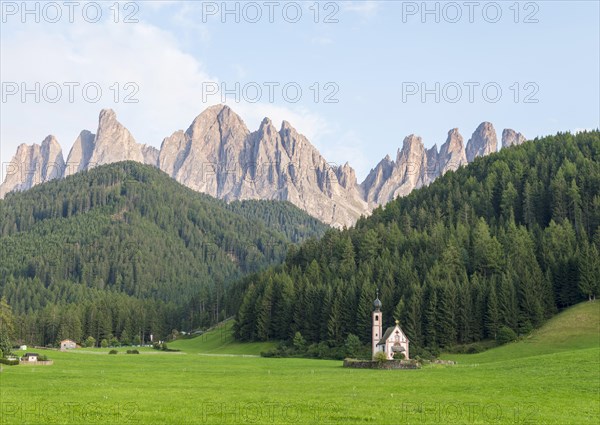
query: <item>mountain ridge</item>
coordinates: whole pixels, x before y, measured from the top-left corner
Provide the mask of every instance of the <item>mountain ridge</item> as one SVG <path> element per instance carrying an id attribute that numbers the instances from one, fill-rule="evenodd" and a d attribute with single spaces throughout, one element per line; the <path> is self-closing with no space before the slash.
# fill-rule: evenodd
<path id="1" fill-rule="evenodd" d="M 97 131 L 82 130 L 73 144 L 65 161 L 59 144 L 54 136 L 49 136 L 39 145 L 21 145 L 12 159 L 4 182 L 0 186 L 0 198 L 13 191 L 22 191 L 55 178 L 62 178 L 100 165 L 130 160 L 157 167 L 179 182 L 192 189 L 227 201 L 251 199 L 266 199 L 288 201 L 325 223 L 339 228 L 353 225 L 359 217 L 369 215 L 374 208 L 384 205 L 398 196 L 405 196 L 415 189 L 429 184 L 441 175 L 497 150 L 498 145 L 496 131 L 491 123 L 485 122 L 479 125 L 466 145 L 457 128 L 449 130 L 446 142 L 438 150 L 436 145 L 427 149 L 419 136 L 413 134 L 406 137 L 394 160 L 387 155 L 371 170 L 362 183 L 358 183 L 354 169 L 347 162 L 340 166 L 329 163 L 313 145 L 287 121 L 283 121 L 278 131 L 269 118 L 263 119 L 257 131 L 250 131 L 239 115 L 226 105 L 215 105 L 206 109 L 193 120 L 187 130 L 178 130 L 163 139 L 160 148 L 138 143 L 128 129 L 118 121 L 116 113 L 110 109 L 103 109 L 100 113 Z M 521 134 L 509 128 L 502 131 L 502 147 L 519 145 L 527 139 Z"/>

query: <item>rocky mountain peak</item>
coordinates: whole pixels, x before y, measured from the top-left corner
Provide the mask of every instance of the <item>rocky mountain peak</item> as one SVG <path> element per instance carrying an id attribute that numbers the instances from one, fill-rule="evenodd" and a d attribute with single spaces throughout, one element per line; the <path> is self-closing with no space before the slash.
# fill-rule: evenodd
<path id="1" fill-rule="evenodd" d="M 448 131 L 447 139 L 440 149 L 439 157 L 438 161 L 439 173 L 441 175 L 450 170 L 455 170 L 462 165 L 468 164 L 464 146 L 464 140 L 457 127 Z"/>
<path id="2" fill-rule="evenodd" d="M 477 128 L 468 142 L 466 149 L 466 157 L 468 162 L 472 162 L 476 157 L 484 156 L 497 151 L 497 139 L 496 132 L 493 126 L 490 122 L 482 122 Z"/>
<path id="3" fill-rule="evenodd" d="M 100 111 L 99 118 L 99 122 L 101 126 L 103 125 L 107 125 L 111 122 L 113 122 L 117 121 L 117 117 L 115 111 L 111 109 L 107 108 L 108 109 L 103 109 Z"/>
<path id="4" fill-rule="evenodd" d="M 454 128 L 448 131 L 447 139 L 445 143 L 448 151 L 455 151 L 459 150 L 464 149 L 463 137 L 460 133 L 458 128 Z"/>
<path id="5" fill-rule="evenodd" d="M 62 177 L 64 173 L 65 165 L 61 147 L 54 136 L 49 135 L 39 144 L 34 144 L 30 145 L 24 144 L 19 145 L 16 153 L 6 168 L 6 176 L 4 181 L 0 186 L 0 198 L 3 198 L 8 192 L 26 190 L 38 184 Z"/>
<path id="6" fill-rule="evenodd" d="M 20 145 L 9 167 L 5 181 L 0 187 L 0 197 L 11 191 L 28 189 L 36 184 L 113 162 L 131 160 L 156 166 L 187 187 L 225 200 L 268 199 L 289 201 L 318 219 L 337 227 L 352 225 L 360 215 L 367 215 L 373 208 L 428 184 L 447 171 L 456 169 L 477 157 L 495 152 L 497 148 L 496 134 L 492 124 L 485 122 L 478 126 L 465 148 L 463 137 L 457 128 L 450 129 L 444 144 L 426 149 L 420 136 L 412 134 L 404 138 L 394 160 L 387 154 L 358 186 L 355 172 L 348 162 L 340 166 L 331 165 L 310 142 L 287 121 L 283 121 L 278 131 L 269 118 L 264 118 L 257 130 L 251 133 L 241 118 L 226 105 L 215 105 L 206 109 L 195 118 L 186 131 L 180 130 L 163 139 L 161 149 L 137 143 L 131 133 L 118 120 L 117 115 L 111 108 L 100 111 L 96 135 L 84 129 L 73 144 L 65 167 L 60 146 L 54 136 L 48 136 L 38 145 Z M 510 146 L 521 143 L 526 139 L 519 133 L 507 128 L 502 135 L 502 146 Z"/>
<path id="7" fill-rule="evenodd" d="M 95 144 L 95 134 L 94 134 L 87 130 L 82 130 L 75 141 L 68 156 L 65 172 L 65 177 L 87 169 L 88 169 L 90 160 L 94 150 Z"/>
<path id="8" fill-rule="evenodd" d="M 142 145 L 137 143 L 127 128 L 124 127 L 117 119 L 115 112 L 110 109 L 104 109 L 100 112 L 99 123 L 94 144 L 94 149 L 89 161 L 88 168 L 91 168 L 100 165 L 129 160 L 144 163 L 144 156 L 142 152 Z"/>
<path id="9" fill-rule="evenodd" d="M 512 129 L 504 129 L 502 133 L 502 146 L 503 148 L 522 144 L 526 141 L 526 137 Z"/>
<path id="10" fill-rule="evenodd" d="M 336 176 L 339 183 L 342 187 L 346 189 L 356 187 L 357 181 L 355 171 L 349 164 L 347 161 L 345 164 L 340 167 L 336 167 Z"/>

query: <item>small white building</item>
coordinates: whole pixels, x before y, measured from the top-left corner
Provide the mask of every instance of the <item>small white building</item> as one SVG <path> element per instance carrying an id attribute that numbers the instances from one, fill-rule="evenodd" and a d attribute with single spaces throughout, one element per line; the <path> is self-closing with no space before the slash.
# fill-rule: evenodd
<path id="1" fill-rule="evenodd" d="M 377 297 L 373 304 L 374 308 L 372 315 L 372 355 L 374 359 L 377 352 L 385 352 L 388 360 L 393 360 L 395 353 L 403 353 L 405 359 L 409 359 L 409 341 L 399 325 L 399 321 L 395 320 L 395 326 L 388 327 L 383 334 L 383 321 L 381 309 L 382 304 L 377 295 Z"/>
<path id="2" fill-rule="evenodd" d="M 21 360 L 23 361 L 32 362 L 37 362 L 38 360 L 39 354 L 35 353 L 25 353 Z"/>
<path id="3" fill-rule="evenodd" d="M 60 342 L 60 350 L 62 350 L 75 349 L 77 346 L 76 342 L 73 341 L 69 339 L 67 339 Z"/>
<path id="4" fill-rule="evenodd" d="M 27 349 L 27 345 L 21 345 L 19 349 L 22 351 L 26 351 Z"/>

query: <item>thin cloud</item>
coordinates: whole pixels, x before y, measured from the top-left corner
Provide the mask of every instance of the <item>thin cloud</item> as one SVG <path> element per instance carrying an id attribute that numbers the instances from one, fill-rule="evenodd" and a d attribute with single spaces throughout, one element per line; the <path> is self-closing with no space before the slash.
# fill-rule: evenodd
<path id="1" fill-rule="evenodd" d="M 375 15 L 379 9 L 379 3 L 375 1 L 354 1 L 348 2 L 343 3 L 343 8 L 345 11 L 352 12 L 368 17 L 371 17 Z"/>

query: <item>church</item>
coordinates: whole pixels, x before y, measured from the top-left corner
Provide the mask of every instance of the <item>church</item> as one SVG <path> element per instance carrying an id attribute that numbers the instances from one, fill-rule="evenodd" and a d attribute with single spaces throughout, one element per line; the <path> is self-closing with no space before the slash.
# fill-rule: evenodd
<path id="1" fill-rule="evenodd" d="M 372 356 L 374 359 L 377 352 L 385 352 L 388 360 L 392 360 L 395 353 L 403 353 L 405 359 L 409 359 L 409 341 L 399 325 L 399 321 L 395 320 L 395 326 L 388 327 L 383 334 L 383 319 L 381 310 L 382 304 L 377 295 L 377 297 L 373 304 L 374 308 L 372 315 Z"/>

